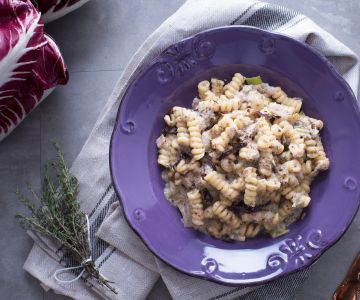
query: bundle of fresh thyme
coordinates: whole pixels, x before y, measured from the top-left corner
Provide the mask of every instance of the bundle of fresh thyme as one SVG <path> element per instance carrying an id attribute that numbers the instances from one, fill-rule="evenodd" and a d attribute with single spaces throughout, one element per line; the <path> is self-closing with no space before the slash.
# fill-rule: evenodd
<path id="1" fill-rule="evenodd" d="M 76 177 L 71 175 L 65 161 L 58 144 L 54 143 L 57 155 L 56 160 L 52 165 L 56 173 L 57 180 L 55 182 L 50 178 L 46 165 L 45 168 L 41 195 L 39 195 L 29 186 L 31 192 L 38 204 L 36 205 L 22 194 L 18 191 L 17 194 L 22 203 L 29 209 L 30 215 L 17 214 L 16 217 L 23 228 L 32 230 L 50 237 L 62 245 L 67 253 L 84 268 L 90 277 L 94 279 L 101 285 L 105 286 L 117 295 L 116 290 L 111 286 L 109 281 L 101 275 L 94 262 L 91 258 L 91 252 L 88 237 L 85 214 L 81 211 L 79 203 L 77 202 L 78 188 L 78 182 Z"/>

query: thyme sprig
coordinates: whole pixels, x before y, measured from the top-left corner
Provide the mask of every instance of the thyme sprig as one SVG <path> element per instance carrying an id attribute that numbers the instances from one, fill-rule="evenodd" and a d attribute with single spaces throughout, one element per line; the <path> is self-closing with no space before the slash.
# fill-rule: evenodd
<path id="1" fill-rule="evenodd" d="M 54 182 L 50 177 L 47 166 L 45 166 L 43 179 L 42 190 L 40 195 L 33 190 L 29 184 L 28 187 L 37 204 L 31 201 L 20 192 L 16 193 L 20 200 L 28 209 L 30 213 L 29 215 L 17 214 L 16 217 L 19 221 L 20 225 L 25 229 L 29 229 L 52 238 L 57 242 L 62 245 L 66 253 L 82 266 L 91 278 L 95 279 L 100 285 L 105 286 L 117 295 L 117 291 L 109 283 L 114 283 L 103 277 L 100 273 L 93 260 L 88 260 L 91 256 L 90 246 L 88 240 L 88 233 L 86 227 L 86 216 L 81 210 L 80 206 L 77 200 L 78 190 L 78 181 L 76 177 L 71 174 L 58 144 L 54 143 L 56 154 L 56 159 L 52 166 L 56 173 L 56 179 Z"/>

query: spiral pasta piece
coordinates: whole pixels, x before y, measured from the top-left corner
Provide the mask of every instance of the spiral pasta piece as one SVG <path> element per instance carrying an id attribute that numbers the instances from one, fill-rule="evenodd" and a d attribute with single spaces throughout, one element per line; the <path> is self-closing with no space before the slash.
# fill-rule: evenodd
<path id="1" fill-rule="evenodd" d="M 256 125 L 257 125 L 257 128 L 258 136 L 265 135 L 272 135 L 271 128 L 269 123 L 264 117 L 260 117 L 262 118 L 259 118 Z"/>
<path id="2" fill-rule="evenodd" d="M 158 160 L 157 159 L 158 164 L 159 164 L 165 167 L 170 167 L 170 156 L 171 158 L 170 150 L 164 147 L 159 149 Z"/>
<path id="3" fill-rule="evenodd" d="M 313 165 L 311 160 L 308 160 L 303 163 L 302 164 L 302 172 L 306 175 L 307 175 L 311 174 L 313 170 L 313 166 L 311 165 Z"/>
<path id="4" fill-rule="evenodd" d="M 299 185 L 300 183 L 298 177 L 293 173 L 289 173 L 288 176 L 288 183 L 287 181 L 288 186 L 293 188 Z"/>
<path id="5" fill-rule="evenodd" d="M 240 130 L 244 129 L 245 127 L 251 123 L 251 119 L 249 117 L 241 115 L 239 115 L 235 117 L 233 121 L 236 126 L 237 129 Z"/>
<path id="6" fill-rule="evenodd" d="M 304 208 L 308 206 L 311 200 L 310 196 L 307 194 L 302 193 L 298 193 L 294 195 L 294 196 L 291 200 L 293 204 L 292 206 L 296 208 L 301 207 L 299 208 Z"/>
<path id="7" fill-rule="evenodd" d="M 234 189 L 236 191 L 241 192 L 245 190 L 245 182 L 244 178 L 240 177 L 238 177 L 232 181 L 230 185 L 232 189 Z"/>
<path id="8" fill-rule="evenodd" d="M 277 124 L 273 124 L 271 127 L 271 134 L 272 132 L 273 136 L 275 136 L 277 140 L 281 139 L 281 138 L 283 134 L 283 129 Z"/>
<path id="9" fill-rule="evenodd" d="M 216 138 L 212 140 L 212 144 L 213 148 L 221 152 L 224 152 L 226 147 L 227 147 L 230 142 L 234 137 L 236 133 L 236 131 L 234 123 L 231 121 L 230 123 L 220 135 Z"/>
<path id="10" fill-rule="evenodd" d="M 214 94 L 211 90 L 210 90 L 205 93 L 205 98 L 204 100 L 206 101 L 202 101 L 198 104 L 202 105 L 201 104 L 203 105 L 210 102 L 217 102 L 219 99 L 219 97 Z"/>
<path id="11" fill-rule="evenodd" d="M 279 203 L 281 198 L 281 193 L 277 192 L 279 191 L 273 191 L 275 192 L 268 193 L 266 196 L 266 198 L 270 201 L 275 203 Z"/>
<path id="12" fill-rule="evenodd" d="M 270 102 L 268 98 L 259 93 L 255 92 L 257 93 L 253 93 L 253 94 L 247 103 L 248 103 L 248 108 L 250 109 L 251 113 L 251 115 L 255 115 L 260 113 L 263 109 L 267 109 Z"/>
<path id="13" fill-rule="evenodd" d="M 185 146 L 189 146 L 190 144 L 190 135 L 186 125 L 186 122 L 184 121 L 178 121 L 176 122 L 177 130 L 177 139 L 179 144 Z"/>
<path id="14" fill-rule="evenodd" d="M 260 179 L 259 179 L 257 183 L 257 192 L 260 194 L 265 194 L 267 191 L 267 186 L 266 179 L 262 179 L 264 178 Z"/>
<path id="15" fill-rule="evenodd" d="M 305 153 L 305 150 L 306 146 L 304 140 L 300 135 L 293 127 L 290 123 L 286 121 L 279 122 L 279 126 L 283 129 L 283 135 L 289 139 L 290 143 L 289 148 L 290 153 L 291 152 L 292 156 L 297 158 L 299 157 L 303 157 Z"/>
<path id="16" fill-rule="evenodd" d="M 289 232 L 289 231 L 285 225 L 285 224 L 281 223 L 283 224 L 279 224 L 274 228 L 268 228 L 268 231 L 272 238 L 276 238 L 285 234 Z"/>
<path id="17" fill-rule="evenodd" d="M 266 134 L 259 136 L 259 137 L 257 141 L 257 146 L 260 152 L 264 152 L 262 153 L 268 152 L 272 152 L 272 145 L 275 139 L 275 137 Z"/>
<path id="18" fill-rule="evenodd" d="M 239 152 L 239 157 L 244 160 L 249 162 L 256 161 L 260 158 L 260 154 L 258 150 L 256 148 L 252 147 L 249 144 L 249 146 L 241 148 Z"/>
<path id="19" fill-rule="evenodd" d="M 296 135 L 292 135 L 290 136 L 291 142 L 289 146 L 289 151 L 292 153 L 293 157 L 299 158 L 304 156 L 305 148 L 305 144 L 303 139 L 297 134 Z"/>
<path id="20" fill-rule="evenodd" d="M 229 173 L 235 170 L 235 167 L 234 160 L 229 157 L 227 157 L 225 158 L 220 161 L 220 165 L 223 170 L 228 173 Z"/>
<path id="21" fill-rule="evenodd" d="M 190 137 L 190 147 L 192 148 L 191 152 L 193 156 L 193 160 L 199 160 L 203 157 L 205 153 L 205 149 L 202 140 L 201 132 L 197 120 L 194 116 L 192 120 L 191 118 L 187 123 L 188 128 Z"/>
<path id="22" fill-rule="evenodd" d="M 233 203 L 233 201 L 224 196 L 222 193 L 219 193 L 219 202 L 225 207 L 230 207 Z"/>
<path id="23" fill-rule="evenodd" d="M 243 85 L 245 81 L 245 77 L 243 76 L 239 73 L 235 73 L 230 83 L 224 86 L 225 94 L 225 96 L 230 99 L 233 98 L 234 98 L 235 94 L 240 90 Z"/>
<path id="24" fill-rule="evenodd" d="M 223 227 L 222 223 L 218 220 L 213 219 L 209 221 L 207 226 L 207 230 L 211 236 L 215 237 L 216 238 L 221 238 L 222 236 L 222 227 Z M 211 208 L 212 210 L 212 207 Z"/>
<path id="25" fill-rule="evenodd" d="M 210 82 L 206 80 L 202 81 L 198 84 L 198 91 L 199 97 L 201 100 L 205 100 L 206 94 L 210 89 Z"/>
<path id="26" fill-rule="evenodd" d="M 190 145 L 190 135 L 187 126 L 186 122 L 189 114 L 190 112 L 187 111 L 187 109 L 179 107 L 174 107 L 173 110 L 173 115 L 175 120 L 175 124 L 177 128 L 177 140 L 179 145 L 188 146 Z"/>
<path id="27" fill-rule="evenodd" d="M 277 191 L 280 189 L 281 185 L 280 181 L 275 177 L 271 177 L 267 179 L 265 179 L 263 178 L 258 180 L 257 183 L 257 191 L 260 193 L 264 193 L 269 194 Z"/>
<path id="28" fill-rule="evenodd" d="M 310 194 L 310 190 L 311 178 L 309 177 L 305 177 L 302 181 L 297 189 L 297 191 L 308 194 L 309 192 Z"/>
<path id="29" fill-rule="evenodd" d="M 175 139 L 174 136 L 166 136 L 168 137 L 161 136 L 158 140 L 157 142 L 158 146 L 158 164 L 159 164 L 167 168 L 174 164 L 176 164 L 175 163 L 177 159 L 177 150 L 171 145 L 177 145 L 174 142 Z"/>
<path id="30" fill-rule="evenodd" d="M 176 125 L 176 121 L 174 120 L 173 115 L 165 115 L 164 118 L 165 123 L 170 127 L 172 127 Z"/>
<path id="31" fill-rule="evenodd" d="M 262 118 L 257 122 L 257 127 L 258 133 L 256 137 L 257 141 L 257 146 L 260 152 L 274 152 L 275 154 L 279 154 L 283 152 L 284 148 L 284 146 L 277 140 L 276 136 L 273 135 L 273 133 L 272 129 L 269 124 L 265 119 L 266 118 Z"/>
<path id="32" fill-rule="evenodd" d="M 288 160 L 285 164 L 289 172 L 296 173 L 298 173 L 302 171 L 302 167 L 299 161 L 295 159 L 289 161 Z"/>
<path id="33" fill-rule="evenodd" d="M 271 144 L 271 149 L 273 153 L 277 155 L 281 154 L 284 150 L 285 148 L 283 144 L 277 140 L 273 140 Z"/>
<path id="34" fill-rule="evenodd" d="M 327 170 L 329 168 L 329 164 L 330 164 L 329 160 L 326 156 L 323 146 L 320 140 L 309 139 L 311 140 L 305 140 L 306 149 L 306 153 L 308 158 L 313 159 L 313 163 L 314 167 L 313 173 L 314 177 L 319 171 Z"/>
<path id="35" fill-rule="evenodd" d="M 280 87 L 275 87 L 277 88 L 273 88 L 269 89 L 270 95 L 277 103 L 285 105 L 293 108 L 295 113 L 299 112 L 301 110 L 302 102 L 301 100 L 293 98 L 289 98 L 286 94 Z"/>
<path id="36" fill-rule="evenodd" d="M 183 158 L 175 167 L 176 172 L 180 173 L 181 174 L 185 174 L 191 171 L 195 170 L 200 167 L 200 166 L 198 162 L 194 162 L 186 163 L 186 162 Z"/>
<path id="37" fill-rule="evenodd" d="M 261 154 L 259 161 L 259 167 L 258 169 L 260 174 L 266 176 L 266 177 L 270 177 L 273 173 L 272 171 L 274 158 L 271 152 L 265 152 Z"/>
<path id="38" fill-rule="evenodd" d="M 206 219 L 210 219 L 214 217 L 213 210 L 212 211 L 212 206 L 208 206 L 208 207 L 204 209 L 204 218 Z"/>
<path id="39" fill-rule="evenodd" d="M 224 90 L 224 81 L 214 78 L 212 78 L 211 81 L 211 91 L 217 96 L 221 96 L 223 94 Z"/>
<path id="40" fill-rule="evenodd" d="M 308 158 L 313 159 L 317 157 L 320 150 L 320 148 L 318 146 L 316 141 L 312 139 L 310 139 L 305 141 L 306 149 L 306 153 Z"/>
<path id="41" fill-rule="evenodd" d="M 238 228 L 241 224 L 241 220 L 237 217 L 236 217 L 234 213 L 229 210 L 218 201 L 212 205 L 214 215 L 227 224 L 233 228 Z"/>
<path id="42" fill-rule="evenodd" d="M 318 156 L 314 158 L 314 170 L 312 173 L 313 176 L 317 175 L 318 172 L 327 170 L 329 168 L 330 162 L 326 155 L 324 151 L 320 151 Z"/>
<path id="43" fill-rule="evenodd" d="M 227 198 L 231 200 L 235 199 L 239 194 L 239 192 L 232 188 L 228 182 L 227 182 L 223 176 L 215 171 L 212 171 L 205 176 L 204 180 L 207 182 L 216 189 Z"/>
<path id="44" fill-rule="evenodd" d="M 211 171 L 213 172 L 208 173 L 204 178 L 209 184 L 219 191 L 221 191 L 227 184 L 224 177 L 220 174 L 215 171 Z"/>
<path id="45" fill-rule="evenodd" d="M 321 130 L 323 128 L 324 124 L 322 121 L 314 118 L 307 117 L 313 129 L 314 128 L 318 130 Z"/>
<path id="46" fill-rule="evenodd" d="M 260 211 L 248 213 L 244 213 L 241 215 L 241 219 L 243 223 L 247 224 L 252 223 L 270 223 L 268 224 L 275 222 L 278 217 L 277 215 L 278 214 L 271 211 L 267 211 L 263 210 L 265 211 Z"/>
<path id="47" fill-rule="evenodd" d="M 258 224 L 253 224 L 249 223 L 251 224 L 245 224 L 240 227 L 239 231 L 239 235 L 238 239 L 243 241 L 247 238 L 252 238 L 258 235 L 260 232 L 262 228 L 262 226 Z"/>
<path id="48" fill-rule="evenodd" d="M 222 96 L 221 96 L 217 103 L 216 104 L 216 108 L 214 111 L 218 112 L 225 113 L 231 112 L 240 108 L 241 104 L 241 100 L 239 98 L 227 99 Z"/>
<path id="49" fill-rule="evenodd" d="M 258 182 L 256 174 L 256 169 L 252 167 L 247 167 L 249 168 L 245 168 L 244 173 L 245 180 L 245 184 L 244 203 L 248 206 L 252 206 L 253 208 L 256 204 L 257 190 L 257 184 Z"/>
<path id="50" fill-rule="evenodd" d="M 267 190 L 270 193 L 277 191 L 281 188 L 281 184 L 279 180 L 276 176 L 272 175 L 271 177 L 266 180 Z"/>
<path id="51" fill-rule="evenodd" d="M 288 187 L 286 188 L 282 191 L 282 195 L 286 198 L 285 199 L 291 200 L 295 194 L 296 192 L 297 194 L 296 189 L 295 191 L 292 187 Z"/>
<path id="52" fill-rule="evenodd" d="M 220 118 L 218 122 L 211 128 L 210 133 L 213 137 L 216 136 L 220 135 L 225 129 L 226 128 L 232 125 L 232 120 L 229 115 L 225 115 L 221 118 Z"/>
<path id="53" fill-rule="evenodd" d="M 225 98 L 222 96 L 218 97 L 212 96 L 213 97 L 206 98 L 206 101 L 202 101 L 198 103 L 197 108 L 199 111 L 203 111 L 210 110 L 214 112 L 228 113 L 239 109 L 241 105 L 241 99 L 237 98 L 229 99 Z"/>
<path id="54" fill-rule="evenodd" d="M 295 202 L 294 198 L 299 196 L 298 195 L 300 194 L 308 196 L 308 194 L 310 191 L 310 179 L 311 178 L 307 177 L 295 188 L 294 188 L 290 186 L 286 188 L 282 191 L 282 195 L 287 199 L 292 201 Z M 310 202 L 310 196 L 308 202 Z"/>
<path id="55" fill-rule="evenodd" d="M 280 160 L 281 162 L 285 162 L 291 160 L 292 160 L 293 157 L 290 151 L 286 151 L 282 152 L 280 156 Z"/>
<path id="56" fill-rule="evenodd" d="M 196 189 L 188 192 L 187 195 L 189 202 L 191 211 L 191 215 L 192 223 L 197 226 L 202 226 L 204 223 L 204 214 L 202 200 L 201 194 L 198 189 L 197 191 Z"/>

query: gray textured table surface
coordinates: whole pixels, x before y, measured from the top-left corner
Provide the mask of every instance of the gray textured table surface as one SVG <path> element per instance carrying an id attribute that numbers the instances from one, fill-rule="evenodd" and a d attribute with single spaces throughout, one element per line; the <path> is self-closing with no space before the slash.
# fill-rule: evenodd
<path id="1" fill-rule="evenodd" d="M 68 299 L 50 292 L 45 293 L 36 281 L 21 269 L 32 244 L 30 238 L 17 225 L 13 216 L 22 209 L 13 193 L 18 186 L 23 186 L 26 181 L 30 181 L 36 189 L 40 187 L 40 167 L 53 156 L 51 140 L 56 139 L 60 141 L 67 160 L 70 164 L 79 152 L 91 129 L 100 110 L 110 94 L 117 79 L 133 53 L 153 30 L 182 4 L 183 0 L 154 0 L 150 1 L 142 0 L 127 1 L 123 0 L 92 0 L 81 9 L 65 17 L 46 26 L 46 30 L 57 42 L 60 47 L 68 65 L 71 79 L 67 86 L 57 88 L 53 94 L 30 115 L 7 139 L 0 144 L 0 264 L 0 299 Z M 356 252 L 360 250 L 360 218 L 359 214 L 349 230 L 341 240 L 319 260 L 312 269 L 310 277 L 299 291 L 297 299 L 330 299 L 332 293 L 343 277 Z M 310 17 L 360 55 L 360 27 L 359 23 L 360 5 L 358 0 L 344 0 L 340 1 L 322 0 L 293 1 L 288 0 L 273 0 L 268 2 L 284 5 L 297 10 Z M 171 299 L 162 282 L 158 282 L 148 299 Z"/>

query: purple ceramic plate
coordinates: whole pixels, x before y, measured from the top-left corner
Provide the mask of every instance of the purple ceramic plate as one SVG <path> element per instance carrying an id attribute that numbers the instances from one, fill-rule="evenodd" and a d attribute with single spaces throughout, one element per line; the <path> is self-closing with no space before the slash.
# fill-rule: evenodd
<path id="1" fill-rule="evenodd" d="M 119 111 L 110 149 L 111 169 L 114 186 L 121 200 L 125 215 L 130 225 L 154 254 L 175 268 L 188 274 L 226 284 L 243 285 L 263 283 L 309 266 L 327 249 L 338 241 L 350 224 L 358 209 L 359 201 L 360 166 L 359 162 L 360 148 L 360 119 L 355 97 L 350 88 L 324 57 L 309 47 L 288 37 L 249 27 L 231 26 L 205 31 L 171 46 L 166 50 L 138 75 L 126 92 Z M 164 198 L 161 171 L 157 164 L 157 152 L 155 141 L 163 127 L 163 116 L 174 105 L 189 106 L 196 95 L 198 82 L 213 77 L 229 79 L 234 72 L 240 72 L 248 77 L 259 75 L 271 85 L 280 86 L 291 96 L 298 96 L 304 99 L 303 107 L 306 114 L 324 120 L 325 126 L 322 136 L 326 151 L 331 161 L 330 170 L 319 176 L 313 184 L 311 193 L 312 201 L 304 219 L 294 224 L 288 234 L 278 238 L 261 237 L 241 242 L 231 243 L 218 240 L 183 226 L 179 212 Z"/>

